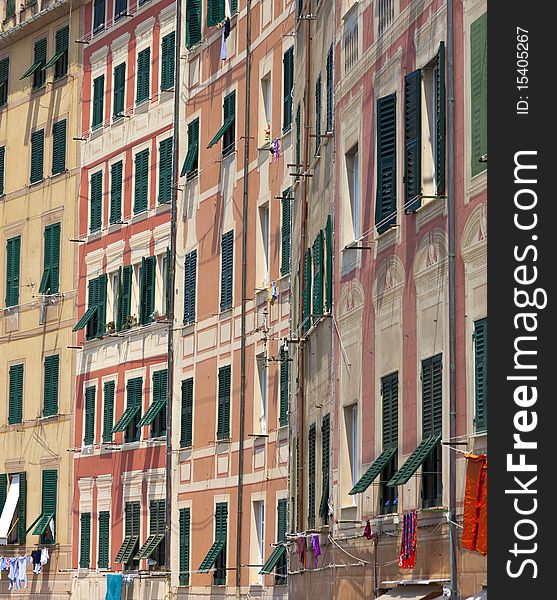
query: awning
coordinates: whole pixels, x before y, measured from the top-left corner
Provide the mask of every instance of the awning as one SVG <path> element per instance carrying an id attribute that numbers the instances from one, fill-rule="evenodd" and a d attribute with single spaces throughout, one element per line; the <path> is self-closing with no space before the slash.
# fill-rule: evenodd
<path id="1" fill-rule="evenodd" d="M 87 309 L 87 310 L 82 317 L 74 327 L 72 331 L 76 332 L 77 331 L 84 328 L 89 322 L 97 311 L 97 306 L 94 306 Z"/>
<path id="2" fill-rule="evenodd" d="M 140 411 L 141 406 L 138 404 L 132 404 L 127 407 L 125 411 L 121 417 L 114 426 L 112 430 L 113 433 L 120 431 L 124 431 L 138 412 Z"/>
<path id="3" fill-rule="evenodd" d="M 121 546 L 114 561 L 116 563 L 126 563 L 129 561 L 132 554 L 137 544 L 139 539 L 138 534 L 133 536 L 127 536 L 125 537 Z"/>
<path id="4" fill-rule="evenodd" d="M 9 533 L 9 529 L 19 500 L 19 474 L 14 474 L 11 479 L 9 490 L 5 502 L 4 507 L 0 516 L 0 545 L 4 545 L 7 544 L 7 538 Z"/>
<path id="5" fill-rule="evenodd" d="M 140 427 L 151 424 L 160 412 L 162 408 L 166 403 L 166 398 L 155 402 L 151 404 L 147 411 L 139 421 L 137 426 Z"/>
<path id="6" fill-rule="evenodd" d="M 211 569 L 220 553 L 223 549 L 225 545 L 225 540 L 217 540 L 211 547 L 208 553 L 202 562 L 200 566 L 198 571 L 202 573 L 208 573 Z"/>
<path id="7" fill-rule="evenodd" d="M 391 487 L 399 485 L 405 484 L 416 471 L 423 464 L 433 451 L 441 439 L 441 434 L 430 436 L 422 441 L 411 455 L 388 483 L 387 485 Z"/>
<path id="8" fill-rule="evenodd" d="M 34 74 L 41 66 L 43 61 L 42 60 L 40 61 L 36 62 L 20 77 L 20 81 Z"/>
<path id="9" fill-rule="evenodd" d="M 188 149 L 186 156 L 180 175 L 182 177 L 193 170 L 193 167 L 198 154 L 198 144 L 194 142 Z"/>
<path id="10" fill-rule="evenodd" d="M 397 447 L 389 448 L 384 450 L 372 464 L 366 472 L 349 492 L 349 495 L 353 495 L 357 493 L 361 493 L 368 489 L 371 484 L 384 469 L 397 451 Z"/>
<path id="11" fill-rule="evenodd" d="M 259 572 L 259 574 L 270 574 L 274 570 L 282 556 L 286 553 L 286 547 L 281 544 L 275 548 Z"/>
<path id="12" fill-rule="evenodd" d="M 211 141 L 210 142 L 207 147 L 207 149 L 211 148 L 214 145 L 220 140 L 225 133 L 235 120 L 235 116 L 231 114 L 227 119 Z"/>
<path id="13" fill-rule="evenodd" d="M 160 543 L 164 538 L 164 534 L 158 534 L 154 535 L 150 535 L 134 557 L 135 560 L 145 559 L 149 558 L 154 551 Z"/>
<path id="14" fill-rule="evenodd" d="M 66 50 L 64 50 L 55 54 L 46 64 L 43 68 L 43 70 L 44 70 L 51 67 L 55 65 L 58 60 L 58 59 L 62 57 Z"/>
<path id="15" fill-rule="evenodd" d="M 387 593 L 379 597 L 380 600 L 433 600 L 442 598 L 443 590 L 438 586 L 414 585 L 400 585 L 387 592 Z"/>

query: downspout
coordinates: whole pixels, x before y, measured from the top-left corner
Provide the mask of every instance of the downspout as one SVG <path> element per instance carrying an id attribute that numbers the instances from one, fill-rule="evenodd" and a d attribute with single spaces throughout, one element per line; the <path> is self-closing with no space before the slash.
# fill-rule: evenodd
<path id="1" fill-rule="evenodd" d="M 239 599 L 241 592 L 241 555 L 242 523 L 244 446 L 245 412 L 246 368 L 246 321 L 247 269 L 247 235 L 248 201 L 249 152 L 250 132 L 250 77 L 251 17 L 251 0 L 247 0 L 246 13 L 246 63 L 245 86 L 245 120 L 244 143 L 243 192 L 242 233 L 242 263 L 241 316 L 241 366 L 240 399 L 239 443 L 238 462 L 237 516 L 236 539 L 236 592 Z"/>
<path id="2" fill-rule="evenodd" d="M 457 407 L 456 396 L 456 307 L 455 290 L 456 280 L 455 233 L 454 156 L 454 55 L 453 0 L 447 0 L 447 84 L 448 100 L 447 123 L 447 200 L 448 222 L 449 294 L 449 359 L 450 363 L 449 384 L 449 439 L 452 443 L 456 436 L 456 411 Z M 456 537 L 455 533 L 456 513 L 456 455 L 455 451 L 449 451 L 449 524 L 450 580 L 451 600 L 458 600 L 458 589 L 456 555 Z"/>
<path id="3" fill-rule="evenodd" d="M 170 254 L 167 266 L 168 274 L 168 299 L 167 316 L 168 324 L 167 343 L 167 386 L 166 409 L 166 511 L 165 560 L 169 590 L 171 590 L 171 532 L 172 504 L 171 500 L 172 488 L 171 478 L 173 473 L 172 430 L 172 420 L 174 377 L 174 350 L 173 343 L 175 296 L 175 270 L 178 184 L 179 168 L 178 164 L 179 156 L 179 137 L 180 81 L 181 65 L 180 61 L 181 39 L 181 4 L 179 0 L 176 4 L 175 48 L 175 71 L 173 121 L 173 143 L 171 203 L 170 238 Z"/>

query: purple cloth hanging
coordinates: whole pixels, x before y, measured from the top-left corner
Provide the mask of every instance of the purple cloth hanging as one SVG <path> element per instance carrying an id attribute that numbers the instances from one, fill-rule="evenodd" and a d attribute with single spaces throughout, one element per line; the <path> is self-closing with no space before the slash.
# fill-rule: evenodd
<path id="1" fill-rule="evenodd" d="M 314 554 L 314 568 L 316 568 L 318 564 L 318 558 L 321 554 L 319 538 L 319 534 L 312 534 L 312 547 L 315 553 Z"/>

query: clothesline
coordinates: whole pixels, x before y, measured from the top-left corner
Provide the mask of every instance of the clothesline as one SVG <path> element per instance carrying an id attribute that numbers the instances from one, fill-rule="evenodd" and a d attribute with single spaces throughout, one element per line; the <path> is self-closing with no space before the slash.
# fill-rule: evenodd
<path id="1" fill-rule="evenodd" d="M 23 589 L 27 589 L 28 585 L 27 568 L 27 563 L 33 563 L 33 574 L 40 574 L 42 567 L 49 561 L 49 551 L 46 547 L 21 556 L 0 556 L 0 571 L 4 570 L 8 570 L 9 590 L 13 588 L 17 590 Z"/>

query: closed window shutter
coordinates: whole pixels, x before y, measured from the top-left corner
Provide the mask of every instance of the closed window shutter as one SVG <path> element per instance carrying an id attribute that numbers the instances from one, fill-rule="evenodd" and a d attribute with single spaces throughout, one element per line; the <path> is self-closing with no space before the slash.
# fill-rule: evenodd
<path id="1" fill-rule="evenodd" d="M 98 295 L 98 279 L 96 278 L 89 281 L 88 288 L 88 309 L 95 308 L 97 307 Z M 98 325 L 98 316 L 95 309 L 95 314 L 91 317 L 87 324 L 86 335 L 87 339 L 92 339 L 90 338 L 95 337 Z"/>
<path id="2" fill-rule="evenodd" d="M 106 273 L 97 278 L 98 283 L 97 284 L 97 328 L 96 335 L 100 336 L 104 335 L 106 328 L 106 299 L 107 285 L 108 277 Z"/>
<path id="3" fill-rule="evenodd" d="M 22 417 L 23 387 L 24 368 L 24 364 L 10 365 L 9 376 L 9 397 L 8 408 L 9 412 L 8 417 L 8 423 L 11 424 L 22 423 Z"/>
<path id="4" fill-rule="evenodd" d="M 220 306 L 222 312 L 232 307 L 233 291 L 233 231 L 229 231 L 222 236 L 221 249 L 221 299 Z"/>
<path id="5" fill-rule="evenodd" d="M 134 210 L 134 214 L 147 210 L 148 204 L 148 182 L 149 160 L 149 149 L 146 149 L 136 154 L 135 159 L 135 187 Z"/>
<path id="6" fill-rule="evenodd" d="M 476 432 L 483 432 L 487 430 L 488 402 L 488 364 L 487 360 L 488 342 L 488 338 L 487 319 L 482 319 L 474 322 L 474 345 L 475 367 L 475 416 L 474 423 Z"/>
<path id="7" fill-rule="evenodd" d="M 316 481 L 316 428 L 315 424 L 312 424 L 309 429 L 308 440 L 308 478 L 308 527 L 312 529 L 315 525 L 315 503 Z"/>
<path id="8" fill-rule="evenodd" d="M 43 470 L 42 491 L 42 514 L 54 514 L 54 522 L 56 522 L 56 517 L 55 519 L 57 504 L 57 484 L 58 472 L 55 470 Z"/>
<path id="9" fill-rule="evenodd" d="M 114 69 L 114 81 L 113 104 L 113 118 L 116 118 L 124 113 L 125 107 L 125 84 L 126 64 L 122 63 Z"/>
<path id="10" fill-rule="evenodd" d="M 39 65 L 33 74 L 33 90 L 41 87 L 45 84 L 46 78 L 46 71 L 42 68 L 46 65 L 47 47 L 47 39 L 43 38 L 35 43 L 34 48 L 34 64 Z"/>
<path id="11" fill-rule="evenodd" d="M 186 5 L 186 46 L 189 50 L 201 40 L 201 0 L 187 0 Z"/>
<path id="12" fill-rule="evenodd" d="M 173 138 L 169 138 L 162 141 L 159 146 L 159 195 L 158 199 L 160 203 L 170 202 L 172 194 L 172 167 L 173 159 L 172 155 L 173 145 Z"/>
<path id="13" fill-rule="evenodd" d="M 93 84 L 93 104 L 92 127 L 94 130 L 102 125 L 104 118 L 104 74 L 102 76 L 95 78 Z"/>
<path id="14" fill-rule="evenodd" d="M 99 511 L 98 523 L 99 527 L 98 556 L 97 560 L 98 568 L 103 569 L 109 568 L 109 547 L 110 525 L 110 515 L 109 511 Z"/>
<path id="15" fill-rule="evenodd" d="M 7 240 L 6 263 L 6 306 L 16 306 L 19 302 L 19 289 L 20 269 L 21 237 L 19 236 Z"/>
<path id="16" fill-rule="evenodd" d="M 300 104 L 298 104 L 295 123 L 296 129 L 296 138 L 295 153 L 296 171 L 300 173 L 301 163 L 301 115 Z"/>
<path id="17" fill-rule="evenodd" d="M 227 536 L 227 527 L 228 507 L 227 503 L 217 503 L 216 506 L 215 541 L 224 541 L 226 544 Z"/>
<path id="18" fill-rule="evenodd" d="M 283 89 L 284 93 L 283 104 L 283 132 L 287 131 L 291 127 L 292 119 L 292 108 L 293 100 L 292 96 L 294 67 L 294 63 L 293 46 L 284 53 L 283 60 Z"/>
<path id="19" fill-rule="evenodd" d="M 96 388 L 94 387 L 88 387 L 85 391 L 85 415 L 84 438 L 84 445 L 90 445 L 94 443 L 95 406 Z"/>
<path id="20" fill-rule="evenodd" d="M 181 447 L 188 447 L 192 445 L 193 421 L 193 378 L 189 378 L 182 381 L 182 399 L 181 422 L 181 439 L 180 443 Z"/>
<path id="21" fill-rule="evenodd" d="M 195 250 L 186 255 L 185 260 L 184 311 L 184 324 L 192 323 L 195 321 L 196 311 L 196 301 L 197 259 L 197 251 Z"/>
<path id="22" fill-rule="evenodd" d="M 122 268 L 121 285 L 119 296 L 120 296 L 117 329 L 122 329 L 123 327 L 127 327 L 127 323 L 130 315 L 133 268 L 130 264 Z"/>
<path id="23" fill-rule="evenodd" d="M 46 356 L 44 362 L 44 403 L 43 412 L 44 416 L 51 416 L 58 413 L 58 399 L 59 377 L 59 355 Z"/>
<path id="24" fill-rule="evenodd" d="M 407 213 L 415 212 L 421 205 L 422 182 L 421 177 L 421 88 L 422 74 L 421 70 L 416 70 L 405 77 L 404 98 L 404 140 L 405 144 L 404 167 L 405 209 Z"/>
<path id="25" fill-rule="evenodd" d="M 315 154 L 318 155 L 321 142 L 321 111 L 322 107 L 321 94 L 321 75 L 319 75 L 316 82 L 315 93 L 315 129 L 316 147 Z"/>
<path id="26" fill-rule="evenodd" d="M 289 392 L 289 360 L 288 353 L 281 347 L 280 354 L 280 397 L 279 420 L 280 426 L 284 426 L 287 424 L 288 416 Z"/>
<path id="27" fill-rule="evenodd" d="M 21 471 L 19 481 L 19 497 L 17 509 L 17 514 L 18 518 L 17 529 L 18 544 L 25 545 L 26 541 L 26 518 L 27 496 L 26 473 Z"/>
<path id="28" fill-rule="evenodd" d="M 291 187 L 283 191 L 281 203 L 282 207 L 281 255 L 281 275 L 283 276 L 289 274 L 291 269 L 291 197 Z"/>
<path id="29" fill-rule="evenodd" d="M 180 563 L 179 584 L 184 586 L 189 585 L 189 574 L 190 552 L 190 531 L 191 521 L 190 508 L 182 508 L 179 513 L 180 539 L 180 548 L 179 559 Z"/>
<path id="30" fill-rule="evenodd" d="M 90 186 L 91 186 L 90 207 L 90 232 L 92 233 L 100 230 L 102 226 L 102 213 L 103 191 L 103 171 L 99 171 L 92 174 Z"/>
<path id="31" fill-rule="evenodd" d="M 150 535 L 165 534 L 166 520 L 165 515 L 166 511 L 165 506 L 165 499 L 161 500 L 154 500 L 150 501 Z"/>
<path id="32" fill-rule="evenodd" d="M 162 55 L 161 64 L 161 89 L 166 90 L 171 88 L 174 86 L 175 64 L 175 31 L 163 37 L 162 42 L 162 46 L 161 51 Z"/>
<path id="33" fill-rule="evenodd" d="M 149 99 L 150 93 L 149 94 L 150 78 L 150 48 L 146 48 L 138 54 L 137 63 L 137 77 L 136 100 L 137 104 Z"/>
<path id="34" fill-rule="evenodd" d="M 81 527 L 80 550 L 80 560 L 79 564 L 80 568 L 90 568 L 90 554 L 91 532 L 91 513 L 81 513 Z"/>
<path id="35" fill-rule="evenodd" d="M 219 369 L 218 376 L 218 416 L 217 439 L 228 439 L 230 436 L 230 401 L 231 379 L 231 366 L 226 366 Z"/>
<path id="36" fill-rule="evenodd" d="M 325 277 L 326 281 L 325 286 L 325 292 L 326 312 L 332 312 L 333 281 L 333 245 L 332 222 L 331 214 L 327 218 L 325 233 L 326 252 L 325 259 Z"/>
<path id="37" fill-rule="evenodd" d="M 224 100 L 223 113 L 224 111 L 224 123 L 230 123 L 223 134 L 223 154 L 227 154 L 233 151 L 235 146 L 235 113 L 236 115 L 235 106 L 236 96 L 235 91 L 226 96 Z"/>
<path id="38" fill-rule="evenodd" d="M 111 166 L 111 185 L 110 208 L 110 224 L 114 224 L 120 222 L 122 217 L 122 195 L 123 173 L 123 161 L 119 161 Z"/>
<path id="39" fill-rule="evenodd" d="M 446 159 L 446 102 L 445 79 L 445 44 L 441 41 L 437 61 L 437 66 L 435 70 L 436 122 L 436 138 L 435 159 L 436 167 L 435 171 L 436 181 L 436 195 L 443 195 L 445 191 Z"/>
<path id="40" fill-rule="evenodd" d="M 93 11 L 93 33 L 96 33 L 104 28 L 105 16 L 105 0 L 95 0 Z"/>
<path id="41" fill-rule="evenodd" d="M 57 121 L 53 126 L 53 154 L 52 173 L 53 175 L 61 173 L 66 170 L 66 166 L 65 162 L 66 156 L 66 120 Z"/>
<path id="42" fill-rule="evenodd" d="M 328 518 L 329 483 L 330 459 L 330 415 L 325 415 L 322 420 L 322 494 L 319 512 L 321 518 L 326 522 Z"/>
<path id="43" fill-rule="evenodd" d="M 333 67 L 333 46 L 331 45 L 327 54 L 326 71 L 326 132 L 332 132 L 333 128 L 333 80 L 334 76 Z"/>
<path id="44" fill-rule="evenodd" d="M 234 15 L 238 10 L 238 0 L 230 0 L 230 6 L 231 14 Z"/>
<path id="45" fill-rule="evenodd" d="M 104 383 L 103 392 L 103 442 L 111 442 L 113 438 L 112 432 L 113 426 L 115 391 L 115 381 L 109 381 Z"/>
<path id="46" fill-rule="evenodd" d="M 207 26 L 211 27 L 216 25 L 224 20 L 225 15 L 224 4 L 225 0 L 208 0 L 207 19 Z"/>
<path id="47" fill-rule="evenodd" d="M 55 64 L 54 78 L 59 79 L 67 74 L 68 66 L 69 33 L 69 25 L 56 32 L 56 55 L 60 55 Z"/>
<path id="48" fill-rule="evenodd" d="M 43 177 L 44 149 L 44 130 L 34 131 L 31 135 L 31 162 L 30 183 L 35 183 L 41 181 Z"/>
<path id="49" fill-rule="evenodd" d="M 148 257 L 142 259 L 141 276 L 142 283 L 141 304 L 140 310 L 141 314 L 141 323 L 146 324 L 152 322 L 153 318 L 155 295 L 155 283 L 156 257 Z"/>
<path id="50" fill-rule="evenodd" d="M 50 294 L 58 293 L 59 289 L 60 256 L 60 223 L 49 225 L 50 233 Z"/>
<path id="51" fill-rule="evenodd" d="M 9 74 L 9 58 L 6 57 L 0 61 L 0 106 L 7 104 L 8 98 Z"/>
<path id="52" fill-rule="evenodd" d="M 313 247 L 313 311 L 312 309 L 313 322 L 316 322 L 323 313 L 323 239 L 324 241 L 323 231 L 321 230 L 314 242 Z"/>
<path id="53" fill-rule="evenodd" d="M 383 407 L 382 420 L 382 438 L 383 450 L 397 447 L 398 443 L 398 372 L 382 377 L 381 382 L 382 405 Z"/>
<path id="54" fill-rule="evenodd" d="M 306 333 L 308 330 L 310 325 L 311 309 L 311 293 L 312 289 L 311 282 L 311 273 L 312 269 L 311 262 L 312 258 L 310 249 L 307 249 L 304 256 L 304 277 L 302 299 L 302 333 Z"/>
<path id="55" fill-rule="evenodd" d="M 471 24 L 470 31 L 471 57 L 471 145 L 472 149 L 471 156 L 471 171 L 472 177 L 480 173 L 486 169 L 486 163 L 479 162 L 481 157 L 487 153 L 487 12 Z"/>
<path id="56" fill-rule="evenodd" d="M 5 174 L 5 146 L 1 146 L 0 149 L 0 196 L 3 196 L 5 192 L 4 190 Z"/>
<path id="57" fill-rule="evenodd" d="M 7 489 L 8 477 L 6 473 L 1 473 L 0 476 L 0 515 L 4 508 L 5 503 L 7 495 Z"/>
<path id="58" fill-rule="evenodd" d="M 377 188 L 375 222 L 379 234 L 383 233 L 397 223 L 396 206 L 396 93 L 384 98 L 379 99 L 377 105 Z"/>
<path id="59" fill-rule="evenodd" d="M 440 354 L 422 361 L 422 402 L 423 406 L 422 417 L 422 423 L 423 439 L 430 436 L 440 434 L 442 427 L 442 355 Z"/>
<path id="60" fill-rule="evenodd" d="M 283 542 L 285 540 L 287 531 L 287 499 L 280 499 L 277 503 L 277 543 Z M 276 570 L 275 585 L 284 585 L 287 581 L 286 574 L 287 576 L 287 567 L 286 552 L 279 559 L 276 565 Z"/>

